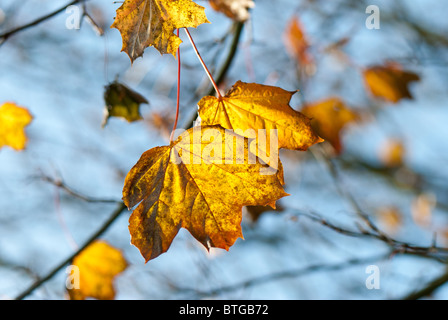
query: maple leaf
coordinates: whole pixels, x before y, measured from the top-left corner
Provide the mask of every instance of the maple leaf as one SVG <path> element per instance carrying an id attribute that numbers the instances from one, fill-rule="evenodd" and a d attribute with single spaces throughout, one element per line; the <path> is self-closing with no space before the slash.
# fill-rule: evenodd
<path id="1" fill-rule="evenodd" d="M 191 27 L 196 27 L 203 23 L 209 23 L 204 11 L 206 9 L 190 0 L 125 0 L 122 6 L 117 9 L 117 14 L 114 22 L 111 27 L 119 30 L 122 36 L 123 42 L 122 50 L 128 54 L 132 62 L 137 58 L 143 55 L 144 49 L 150 46 L 154 46 L 161 54 L 175 54 L 182 40 L 173 33 L 175 29 Z"/>
<path id="2" fill-rule="evenodd" d="M 297 59 L 300 64 L 304 66 L 308 66 L 313 64 L 313 59 L 309 52 L 309 42 L 304 32 L 303 27 L 299 19 L 294 16 L 289 22 L 286 27 L 284 35 L 284 41 L 286 48 L 288 52 L 293 58 Z"/>
<path id="3" fill-rule="evenodd" d="M 419 81 L 420 77 L 415 73 L 403 70 L 401 66 L 397 63 L 390 62 L 383 66 L 373 66 L 364 70 L 363 73 L 366 86 L 373 96 L 382 98 L 393 103 L 398 103 L 401 99 L 406 98 L 413 99 L 408 87 L 410 82 Z"/>
<path id="4" fill-rule="evenodd" d="M 210 96 L 203 97 L 199 103 L 199 115 L 201 119 L 201 124 L 206 125 L 220 125 L 227 129 L 239 130 L 238 133 L 248 138 L 255 138 L 259 129 L 268 131 L 277 130 L 278 148 L 283 148 L 295 150 L 306 150 L 312 145 L 323 141 L 313 130 L 310 125 L 310 119 L 301 113 L 291 108 L 289 104 L 292 97 L 296 92 L 287 91 L 277 87 L 237 81 L 229 92 L 223 97 L 218 98 Z"/>
<path id="5" fill-rule="evenodd" d="M 79 276 L 79 283 L 72 283 L 73 288 L 67 289 L 69 294 L 70 300 L 83 300 L 89 297 L 101 300 L 110 300 L 115 298 L 115 292 L 113 282 L 115 277 L 126 269 L 127 263 L 122 254 L 121 251 L 108 244 L 107 242 L 97 240 L 91 244 L 72 260 L 72 265 L 79 268 L 73 275 L 74 282 L 76 282 L 76 276 Z"/>
<path id="6" fill-rule="evenodd" d="M 115 81 L 105 87 L 104 98 L 106 105 L 106 115 L 102 125 L 104 127 L 110 117 L 120 117 L 125 119 L 129 122 L 137 121 L 142 119 L 140 112 L 140 104 L 144 103 L 146 104 L 150 103 L 143 96 L 124 85 L 116 81 Z"/>
<path id="7" fill-rule="evenodd" d="M 338 98 L 334 97 L 314 103 L 305 105 L 302 109 L 301 112 L 311 118 L 311 125 L 318 135 L 330 143 L 338 155 L 342 152 L 341 133 L 348 124 L 359 120 L 359 115 L 349 108 Z"/>
<path id="8" fill-rule="evenodd" d="M 9 146 L 14 149 L 18 151 L 24 149 L 26 145 L 27 139 L 25 132 L 25 127 L 30 124 L 33 118 L 29 111 L 25 108 L 17 106 L 15 103 L 7 102 L 0 106 L 0 149 L 4 146 Z"/>
<path id="9" fill-rule="evenodd" d="M 238 238 L 243 238 L 241 229 L 242 207 L 249 205 L 269 205 L 275 208 L 275 200 L 288 195 L 283 188 L 283 172 L 281 166 L 276 174 L 259 174 L 267 165 L 256 161 L 256 157 L 248 150 L 248 140 L 219 126 L 192 127 L 169 146 L 156 147 L 145 152 L 137 163 L 129 172 L 125 180 L 123 191 L 123 200 L 127 207 L 131 208 L 139 204 L 130 216 L 129 227 L 132 242 L 140 251 L 146 262 L 167 251 L 180 228 L 185 228 L 201 243 L 207 248 L 214 247 L 228 250 Z"/>

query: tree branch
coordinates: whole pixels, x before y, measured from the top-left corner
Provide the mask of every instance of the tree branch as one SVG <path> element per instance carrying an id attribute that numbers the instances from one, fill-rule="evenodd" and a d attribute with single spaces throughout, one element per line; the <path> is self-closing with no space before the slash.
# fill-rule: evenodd
<path id="1" fill-rule="evenodd" d="M 29 23 L 15 28 L 2 34 L 0 34 L 0 45 L 4 43 L 9 37 L 15 34 L 37 25 L 45 21 L 50 19 L 60 13 L 64 11 L 68 7 L 72 5 L 74 5 L 78 3 L 82 3 L 89 0 L 74 0 L 62 7 L 48 14 Z"/>
<path id="2" fill-rule="evenodd" d="M 35 289 L 39 287 L 54 276 L 54 275 L 73 260 L 77 255 L 98 238 L 105 232 L 125 209 L 126 207 L 124 203 L 120 203 L 118 207 L 113 211 L 111 215 L 98 230 L 87 239 L 82 246 L 79 247 L 79 249 L 55 267 L 43 277 L 36 281 L 31 286 L 26 289 L 15 298 L 17 300 L 21 300 L 31 294 Z"/>
<path id="3" fill-rule="evenodd" d="M 435 279 L 428 284 L 428 285 L 421 289 L 417 291 L 410 294 L 402 299 L 403 300 L 416 300 L 430 295 L 436 290 L 446 283 L 448 282 L 448 272 L 445 272 L 445 273 Z"/>

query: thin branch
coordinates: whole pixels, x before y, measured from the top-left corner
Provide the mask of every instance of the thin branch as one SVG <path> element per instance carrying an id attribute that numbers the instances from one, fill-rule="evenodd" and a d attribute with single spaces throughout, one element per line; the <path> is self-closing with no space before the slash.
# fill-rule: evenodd
<path id="1" fill-rule="evenodd" d="M 39 287 L 54 276 L 58 272 L 67 265 L 82 251 L 88 246 L 102 235 L 112 224 L 126 208 L 125 203 L 120 203 L 117 208 L 113 211 L 111 215 L 95 233 L 91 235 L 77 251 L 72 254 L 49 272 L 46 275 L 35 282 L 21 293 L 14 299 L 21 300 L 30 295 L 33 291 Z"/>
<path id="2" fill-rule="evenodd" d="M 448 272 L 445 272 L 445 273 L 435 279 L 423 288 L 404 297 L 402 300 L 416 300 L 429 296 L 435 291 L 448 282 Z"/>
<path id="3" fill-rule="evenodd" d="M 436 259 L 437 261 L 445 263 L 448 256 L 448 248 L 438 247 L 433 243 L 429 246 L 420 246 L 397 240 L 383 233 L 379 234 L 375 232 L 371 232 L 367 230 L 355 231 L 343 228 L 335 225 L 314 213 L 310 214 L 300 212 L 296 213 L 297 216 L 304 216 L 315 222 L 317 222 L 330 229 L 336 232 L 350 237 L 369 238 L 379 240 L 386 243 L 391 248 L 392 252 L 397 253 L 416 255 L 428 258 Z M 445 256 L 445 260 L 441 259 L 437 255 Z"/>
<path id="4" fill-rule="evenodd" d="M 82 3 L 89 0 L 74 0 L 60 8 L 48 14 L 29 23 L 15 28 L 2 34 L 0 34 L 0 45 L 4 43 L 9 37 L 15 34 L 37 25 L 47 20 L 48 20 L 62 12 L 66 10 L 67 7 L 80 3 Z"/>
<path id="5" fill-rule="evenodd" d="M 93 203 L 121 203 L 121 201 L 112 199 L 106 199 L 89 197 L 81 194 L 65 184 L 61 179 L 57 179 L 57 180 L 45 175 L 42 175 L 41 178 L 43 180 L 50 183 L 63 190 L 72 196 L 82 200 L 86 202 Z"/>
<path id="6" fill-rule="evenodd" d="M 192 292 L 200 296 L 212 296 L 223 293 L 230 292 L 249 287 L 251 287 L 282 279 L 295 278 L 316 272 L 328 272 L 341 270 L 355 265 L 364 264 L 368 264 L 377 261 L 390 258 L 390 254 L 386 254 L 365 258 L 359 258 L 348 260 L 342 263 L 330 264 L 317 264 L 306 267 L 271 273 L 266 275 L 256 277 L 239 282 L 231 285 L 215 288 L 207 291 L 203 291 L 191 288 L 176 287 L 177 290 L 188 292 Z"/>

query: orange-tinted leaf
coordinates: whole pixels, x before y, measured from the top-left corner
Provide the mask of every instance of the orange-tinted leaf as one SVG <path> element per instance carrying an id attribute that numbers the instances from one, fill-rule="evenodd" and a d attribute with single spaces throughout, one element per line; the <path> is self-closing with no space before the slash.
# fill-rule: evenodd
<path id="1" fill-rule="evenodd" d="M 282 168 L 274 174 L 261 174 L 267 166 L 256 161 L 256 157 L 248 150 L 248 140 L 218 126 L 193 127 L 185 132 L 170 146 L 156 147 L 145 152 L 137 163 L 129 172 L 125 180 L 123 191 L 123 199 L 128 209 L 138 205 L 131 215 L 129 222 L 131 241 L 140 251 L 146 261 L 150 260 L 167 251 L 181 227 L 185 228 L 201 243 L 207 248 L 216 247 L 228 250 L 241 235 L 242 207 L 250 205 L 270 205 L 275 207 L 275 201 L 287 195 L 283 189 L 283 175 Z"/>
<path id="2" fill-rule="evenodd" d="M 251 0 L 210 0 L 209 2 L 211 7 L 215 10 L 224 14 L 228 17 L 234 20 L 239 21 L 247 21 L 250 17 L 249 9 L 255 7 L 255 3 Z"/>
<path id="3" fill-rule="evenodd" d="M 397 232 L 400 227 L 402 226 L 403 222 L 403 218 L 402 214 L 398 208 L 393 206 L 387 206 L 379 209 L 377 213 L 378 218 L 381 224 L 385 226 L 385 228 L 387 228 L 389 232 L 393 233 Z"/>
<path id="4" fill-rule="evenodd" d="M 359 117 L 354 111 L 349 108 L 338 98 L 329 98 L 329 99 L 306 105 L 301 111 L 302 113 L 311 118 L 311 125 L 318 135 L 330 143 L 338 154 L 342 152 L 343 147 L 341 141 L 342 130 L 345 128 L 347 124 L 357 121 Z"/>
<path id="5" fill-rule="evenodd" d="M 303 27 L 300 21 L 297 17 L 293 17 L 289 22 L 285 30 L 284 37 L 284 42 L 287 50 L 290 55 L 295 59 L 303 66 L 310 65 L 313 61 L 313 59 L 309 52 L 309 43 L 304 32 Z"/>
<path id="6" fill-rule="evenodd" d="M 247 212 L 251 218 L 252 221 L 257 222 L 261 215 L 262 215 L 266 212 L 282 212 L 286 209 L 284 207 L 280 205 L 276 205 L 276 207 L 274 210 L 272 207 L 268 206 L 247 206 L 246 208 Z"/>
<path id="7" fill-rule="evenodd" d="M 203 7 L 198 5 L 190 0 L 125 0 L 122 6 L 117 9 L 117 14 L 114 22 L 111 27 L 119 30 L 122 36 L 123 42 L 122 50 L 128 54 L 132 62 L 137 58 L 143 55 L 144 49 L 152 45 L 162 54 L 175 54 L 182 40 L 173 33 L 175 29 L 191 27 L 196 27 L 203 23 L 208 23 Z"/>
<path id="8" fill-rule="evenodd" d="M 432 212 L 437 202 L 434 194 L 419 194 L 412 202 L 411 209 L 412 217 L 415 223 L 420 226 L 425 228 L 431 225 L 432 216 Z"/>
<path id="9" fill-rule="evenodd" d="M 314 144 L 323 141 L 313 130 L 310 125 L 310 119 L 301 113 L 291 108 L 289 104 L 292 96 L 295 92 L 287 91 L 277 87 L 257 84 L 250 84 L 238 81 L 224 97 L 220 98 L 209 96 L 204 97 L 199 103 L 199 114 L 202 125 L 220 125 L 227 129 L 239 130 L 238 133 L 250 138 L 256 137 L 252 133 L 256 135 L 260 129 L 265 130 L 267 135 L 273 130 L 277 130 L 278 144 L 278 148 L 284 148 L 294 150 L 306 150 Z"/>
<path id="10" fill-rule="evenodd" d="M 397 167 L 402 166 L 404 162 L 405 148 L 403 144 L 400 140 L 390 139 L 383 145 L 380 151 L 380 157 L 381 161 L 385 166 L 390 167 Z"/>
<path id="11" fill-rule="evenodd" d="M 389 63 L 383 66 L 375 66 L 368 68 L 363 71 L 365 83 L 370 92 L 376 97 L 378 97 L 393 103 L 398 103 L 401 99 L 406 98 L 413 99 L 408 87 L 410 82 L 419 81 L 420 77 L 415 73 L 403 70 L 399 64 L 395 63 Z"/>
<path id="12" fill-rule="evenodd" d="M 7 102 L 0 106 L 0 149 L 5 146 L 9 146 L 14 149 L 19 151 L 24 149 L 26 145 L 27 139 L 25 132 L 25 127 L 30 124 L 33 118 L 29 111 L 25 108 L 17 106 L 15 103 Z"/>
<path id="13" fill-rule="evenodd" d="M 105 118 L 103 122 L 103 128 L 107 123 L 108 119 L 111 117 L 118 117 L 126 119 L 128 122 L 132 122 L 143 119 L 140 113 L 140 104 L 144 103 L 146 104 L 150 103 L 143 96 L 124 85 L 116 81 L 114 81 L 105 87 L 104 98 L 106 106 L 106 114 Z"/>
<path id="14" fill-rule="evenodd" d="M 115 291 L 113 283 L 115 277 L 126 269 L 127 263 L 120 250 L 113 247 L 104 241 L 95 241 L 85 249 L 77 256 L 73 259 L 72 264 L 78 268 L 79 274 L 79 288 L 74 287 L 68 290 L 69 296 L 71 300 L 83 300 L 87 298 L 93 298 L 103 300 L 110 300 L 115 298 Z"/>

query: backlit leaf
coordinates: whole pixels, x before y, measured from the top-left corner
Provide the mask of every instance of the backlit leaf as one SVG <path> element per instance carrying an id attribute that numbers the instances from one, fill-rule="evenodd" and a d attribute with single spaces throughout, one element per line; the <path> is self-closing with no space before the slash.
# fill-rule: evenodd
<path id="1" fill-rule="evenodd" d="M 419 81 L 420 77 L 415 73 L 403 70 L 399 64 L 395 63 L 388 63 L 383 66 L 375 66 L 368 68 L 363 71 L 364 79 L 367 87 L 374 97 L 378 97 L 390 102 L 395 103 L 399 102 L 403 98 L 413 99 L 412 95 L 408 87 L 410 82 Z"/>
<path id="2" fill-rule="evenodd" d="M 314 69 L 314 65 L 313 58 L 309 51 L 309 42 L 306 36 L 302 25 L 300 21 L 297 17 L 293 17 L 288 23 L 285 30 L 284 35 L 284 42 L 288 53 L 303 67 L 308 69 L 308 73 Z"/>
<path id="3" fill-rule="evenodd" d="M 105 87 L 104 98 L 106 106 L 106 114 L 105 118 L 103 122 L 103 128 L 107 123 L 108 119 L 111 117 L 120 117 L 125 119 L 129 122 L 136 121 L 142 119 L 140 112 L 140 104 L 144 103 L 146 104 L 150 103 L 143 96 L 124 85 L 116 81 L 115 81 Z"/>
<path id="4" fill-rule="evenodd" d="M 27 109 L 22 107 L 17 106 L 15 103 L 7 102 L 0 106 L 0 149 L 5 146 L 9 146 L 14 149 L 19 151 L 24 149 L 26 145 L 27 139 L 25 132 L 25 127 L 31 123 L 33 117 Z"/>
<path id="5" fill-rule="evenodd" d="M 227 129 L 240 130 L 238 133 L 250 138 L 255 138 L 259 130 L 266 130 L 267 133 L 273 130 L 277 130 L 278 142 L 278 148 L 284 148 L 294 150 L 306 150 L 312 145 L 323 141 L 313 130 L 310 125 L 310 119 L 301 113 L 291 108 L 289 104 L 292 97 L 296 92 L 287 91 L 277 87 L 257 84 L 250 84 L 238 81 L 224 97 L 220 98 L 209 96 L 203 97 L 199 103 L 199 114 L 202 125 L 220 125 Z"/>
<path id="6" fill-rule="evenodd" d="M 255 4 L 253 0 L 210 0 L 209 3 L 211 7 L 215 10 L 220 12 L 224 14 L 228 17 L 234 20 L 239 21 L 247 21 L 250 17 L 249 9 L 255 7 Z"/>
<path id="7" fill-rule="evenodd" d="M 330 143 L 338 154 L 342 152 L 341 134 L 346 125 L 359 119 L 358 115 L 344 104 L 345 103 L 338 98 L 331 98 L 307 105 L 301 110 L 302 113 L 311 118 L 311 125 L 318 135 Z"/>
<path id="8" fill-rule="evenodd" d="M 182 40 L 173 33 L 175 29 L 191 27 L 196 27 L 204 23 L 208 23 L 203 7 L 198 5 L 190 0 L 125 0 L 122 6 L 118 8 L 115 20 L 111 27 L 119 30 L 122 36 L 123 42 L 122 50 L 128 54 L 132 62 L 137 58 L 143 55 L 144 49 L 152 45 L 162 54 L 175 54 Z"/>
<path id="9" fill-rule="evenodd" d="M 77 256 L 72 260 L 72 265 L 77 267 L 77 274 L 74 274 L 74 278 L 79 275 L 79 289 L 74 282 L 72 288 L 68 289 L 69 296 L 71 300 L 83 300 L 87 298 L 93 298 L 101 300 L 110 300 L 115 298 L 115 291 L 113 283 L 115 277 L 126 269 L 127 263 L 120 250 L 115 248 L 103 241 L 98 241 L 94 242 L 85 249 Z"/>
<path id="10" fill-rule="evenodd" d="M 123 199 L 128 209 L 138 205 L 131 215 L 129 221 L 131 241 L 140 251 L 146 261 L 150 260 L 167 251 L 180 228 L 185 228 L 201 243 L 207 248 L 214 247 L 228 250 L 238 238 L 242 238 L 241 223 L 243 206 L 256 205 L 269 205 L 275 208 L 275 201 L 287 195 L 283 189 L 283 173 L 281 165 L 279 171 L 269 174 L 265 170 L 267 165 L 260 163 L 248 148 L 248 140 L 218 126 L 193 127 L 185 132 L 170 146 L 156 147 L 145 152 L 137 163 L 129 172 L 125 180 L 123 191 Z"/>
<path id="11" fill-rule="evenodd" d="M 380 159 L 382 163 L 386 166 L 391 168 L 396 167 L 402 166 L 404 162 L 405 148 L 403 142 L 399 140 L 395 139 L 390 139 L 385 142 L 382 146 L 380 152 Z"/>

